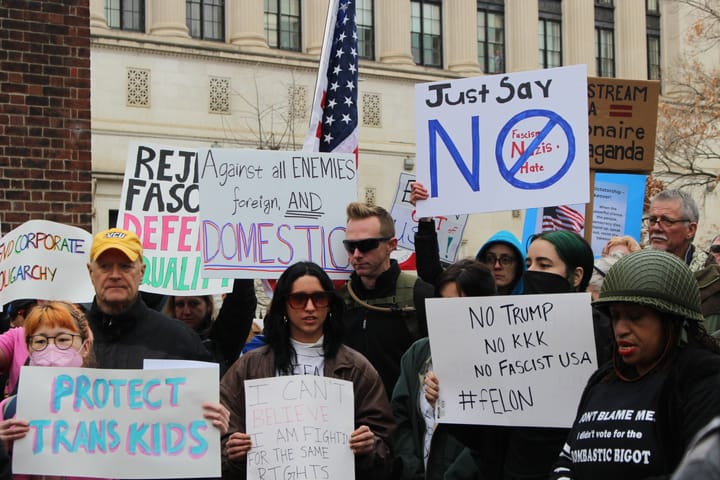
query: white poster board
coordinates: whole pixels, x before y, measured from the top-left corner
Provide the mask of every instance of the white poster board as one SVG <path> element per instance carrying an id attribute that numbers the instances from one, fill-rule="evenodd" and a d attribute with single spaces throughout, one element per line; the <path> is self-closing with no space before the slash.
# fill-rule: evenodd
<path id="1" fill-rule="evenodd" d="M 200 253 L 199 222 L 199 192 L 197 172 L 197 151 L 192 148 L 135 143 L 129 145 L 117 223 L 117 227 L 135 232 L 141 241 L 146 269 L 140 290 L 148 292 L 171 295 L 194 295 L 217 294 L 231 289 L 229 281 L 203 278 Z"/>
<path id="2" fill-rule="evenodd" d="M 585 65 L 416 84 L 416 169 L 418 179 L 428 188 L 430 199 L 418 203 L 417 214 L 423 216 L 487 212 L 575 203 L 587 203 L 589 199 L 588 123 L 587 102 L 587 74 Z"/>
<path id="3" fill-rule="evenodd" d="M 13 452 L 13 472 L 39 475 L 88 476 L 104 478 L 196 478 L 220 476 L 220 433 L 203 416 L 202 402 L 219 402 L 219 381 L 216 369 L 148 370 L 120 370 L 34 367 L 24 366 L 20 376 L 17 403 L 17 417 L 28 421 L 31 429 L 26 437 L 15 442 Z"/>
<path id="4" fill-rule="evenodd" d="M 597 364 L 589 293 L 556 294 L 426 299 L 429 334 L 434 368 L 440 382 L 440 396 L 437 408 L 438 422 L 453 423 L 545 427 L 571 427 L 582 391 Z"/>
<path id="5" fill-rule="evenodd" d="M 398 240 L 398 246 L 413 251 L 415 251 L 414 236 L 417 231 L 419 218 L 413 205 L 409 202 L 410 192 L 410 184 L 415 181 L 415 175 L 401 172 L 391 212 L 395 224 L 396 236 Z M 468 215 L 443 215 L 434 217 L 439 249 L 439 256 L 442 261 L 453 263 L 456 259 L 468 219 Z"/>
<path id="6" fill-rule="evenodd" d="M 298 261 L 307 260 L 317 263 L 333 278 L 348 278 L 351 268 L 342 241 L 345 237 L 346 205 L 357 199 L 357 174 L 354 154 L 250 150 L 238 149 L 210 149 L 199 151 L 199 169 L 201 202 L 200 209 L 203 262 L 203 274 L 208 277 L 241 278 L 276 278 L 290 265 Z"/>
<path id="7" fill-rule="evenodd" d="M 32 220 L 24 223 L 4 236 L 0 242 L 0 304 L 4 304 L 16 299 L 27 298 L 49 300 L 60 300 L 82 303 L 91 302 L 94 296 L 94 290 L 86 267 L 89 257 L 89 252 L 92 242 L 92 235 L 83 229 L 46 220 Z"/>
<path id="8" fill-rule="evenodd" d="M 247 456 L 247 480 L 262 480 L 270 478 L 288 478 L 329 479 L 354 478 L 354 455 L 349 446 L 350 435 L 354 429 L 354 395 L 352 382 L 333 378 L 307 375 L 283 376 L 245 381 L 246 411 L 246 431 L 251 436 L 253 445 Z"/>

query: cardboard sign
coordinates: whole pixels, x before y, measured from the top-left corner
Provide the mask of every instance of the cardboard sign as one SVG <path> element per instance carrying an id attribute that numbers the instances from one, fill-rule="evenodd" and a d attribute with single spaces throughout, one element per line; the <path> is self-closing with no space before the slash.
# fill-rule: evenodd
<path id="1" fill-rule="evenodd" d="M 246 402 L 246 431 L 252 438 L 253 445 L 247 456 L 247 480 L 264 480 L 272 478 L 323 479 L 354 478 L 354 456 L 349 446 L 350 435 L 354 429 L 354 396 L 352 382 L 328 377 L 308 375 L 295 375 L 244 381 Z"/>
<path id="2" fill-rule="evenodd" d="M 417 204 L 417 215 L 422 216 L 475 213 L 589 202 L 588 131 L 586 106 L 587 92 L 587 74 L 585 65 L 568 67 L 443 81 L 416 85 L 416 166 L 418 179 L 428 188 L 430 198 Z"/>
<path id="3" fill-rule="evenodd" d="M 121 228 L 135 232 L 143 245 L 143 253 L 146 270 L 140 289 L 147 292 L 171 295 L 197 295 L 214 294 L 230 290 L 230 283 L 226 280 L 212 280 L 202 277 L 198 213 L 199 209 L 199 193 L 197 169 L 197 150 L 189 148 L 133 143 L 129 147 L 117 224 Z"/>
<path id="4" fill-rule="evenodd" d="M 17 404 L 17 417 L 27 420 L 30 426 L 28 436 L 14 443 L 12 472 L 39 475 L 84 476 L 107 478 L 196 478 L 220 476 L 220 432 L 203 418 L 202 402 L 218 402 L 219 382 L 216 368 L 171 370 L 118 370 L 34 367 L 24 366 L 20 376 Z"/>
<path id="5" fill-rule="evenodd" d="M 395 222 L 395 229 L 399 247 L 415 251 L 414 236 L 418 229 L 419 218 L 416 214 L 415 207 L 409 202 L 410 188 L 410 183 L 415 181 L 415 176 L 407 173 L 401 173 L 391 211 L 392 216 Z M 468 218 L 467 215 L 434 216 L 435 225 L 437 233 L 440 259 L 448 263 L 453 263 L 456 259 Z"/>
<path id="6" fill-rule="evenodd" d="M 346 205 L 357 199 L 357 174 L 354 154 L 322 153 L 229 149 L 199 150 L 200 208 L 203 272 L 206 277 L 244 278 L 276 278 L 290 265 L 298 261 L 307 260 L 317 263 L 333 278 L 347 278 L 351 270 L 347 253 L 342 243 L 345 237 Z"/>
<path id="7" fill-rule="evenodd" d="M 591 169 L 608 171 L 652 172 L 654 163 L 658 102 L 660 85 L 658 81 L 588 77 L 587 93 L 589 126 L 589 156 Z"/>
<path id="8" fill-rule="evenodd" d="M 92 235 L 83 229 L 45 220 L 32 220 L 24 223 L 4 236 L 0 242 L 0 304 L 4 304 L 16 299 L 29 298 L 48 300 L 60 300 L 83 303 L 92 301 L 95 293 L 86 267 L 92 242 Z"/>
<path id="9" fill-rule="evenodd" d="M 438 422 L 450 423 L 570 428 L 574 419 L 578 402 L 586 382 L 597 366 L 589 293 L 557 294 L 446 298 L 427 299 L 426 304 L 433 365 L 441 385 L 437 409 Z"/>

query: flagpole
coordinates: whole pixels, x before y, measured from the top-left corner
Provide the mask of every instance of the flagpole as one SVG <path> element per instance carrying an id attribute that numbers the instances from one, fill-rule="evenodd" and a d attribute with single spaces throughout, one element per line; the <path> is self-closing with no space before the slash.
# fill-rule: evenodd
<path id="1" fill-rule="evenodd" d="M 309 126 L 303 146 L 304 151 L 319 151 L 319 140 L 316 134 L 318 126 L 322 122 L 323 108 L 322 104 L 327 84 L 327 72 L 333 39 L 334 25 L 337 18 L 337 13 L 339 0 L 329 0 L 322 46 L 312 105 Z"/>

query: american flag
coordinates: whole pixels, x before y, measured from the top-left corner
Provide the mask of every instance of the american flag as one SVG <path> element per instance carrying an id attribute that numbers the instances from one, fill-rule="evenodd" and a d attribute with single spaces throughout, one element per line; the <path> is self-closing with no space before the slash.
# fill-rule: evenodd
<path id="1" fill-rule="evenodd" d="M 585 218 L 583 214 L 576 210 L 566 205 L 559 205 L 561 206 L 547 207 L 543 208 L 542 229 L 543 232 L 547 231 L 564 230 L 581 234 L 584 228 Z"/>
<path id="2" fill-rule="evenodd" d="M 354 0 L 330 0 L 315 92 L 309 130 L 304 143 L 304 151 L 335 152 L 354 153 L 357 160 L 358 148 L 358 111 L 357 107 L 358 61 L 357 36 Z"/>

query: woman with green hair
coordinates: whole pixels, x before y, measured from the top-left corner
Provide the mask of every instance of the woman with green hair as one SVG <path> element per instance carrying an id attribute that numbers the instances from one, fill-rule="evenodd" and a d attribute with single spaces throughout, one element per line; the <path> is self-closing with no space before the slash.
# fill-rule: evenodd
<path id="1" fill-rule="evenodd" d="M 612 320 L 613 357 L 591 377 L 581 399 L 576 419 L 550 478 L 555 479 L 615 479 L 668 478 L 677 467 L 694 435 L 720 413 L 720 347 L 704 328 L 698 285 L 687 265 L 674 255 L 658 250 L 645 250 L 624 256 L 609 270 L 594 306 L 606 312 Z"/>
<path id="2" fill-rule="evenodd" d="M 527 294 L 540 293 L 552 293 L 581 292 L 586 290 L 593 272 L 594 258 L 591 246 L 580 236 L 572 232 L 559 230 L 541 233 L 531 237 L 526 256 L 526 265 L 527 269 L 523 276 L 524 288 L 523 293 Z"/>

